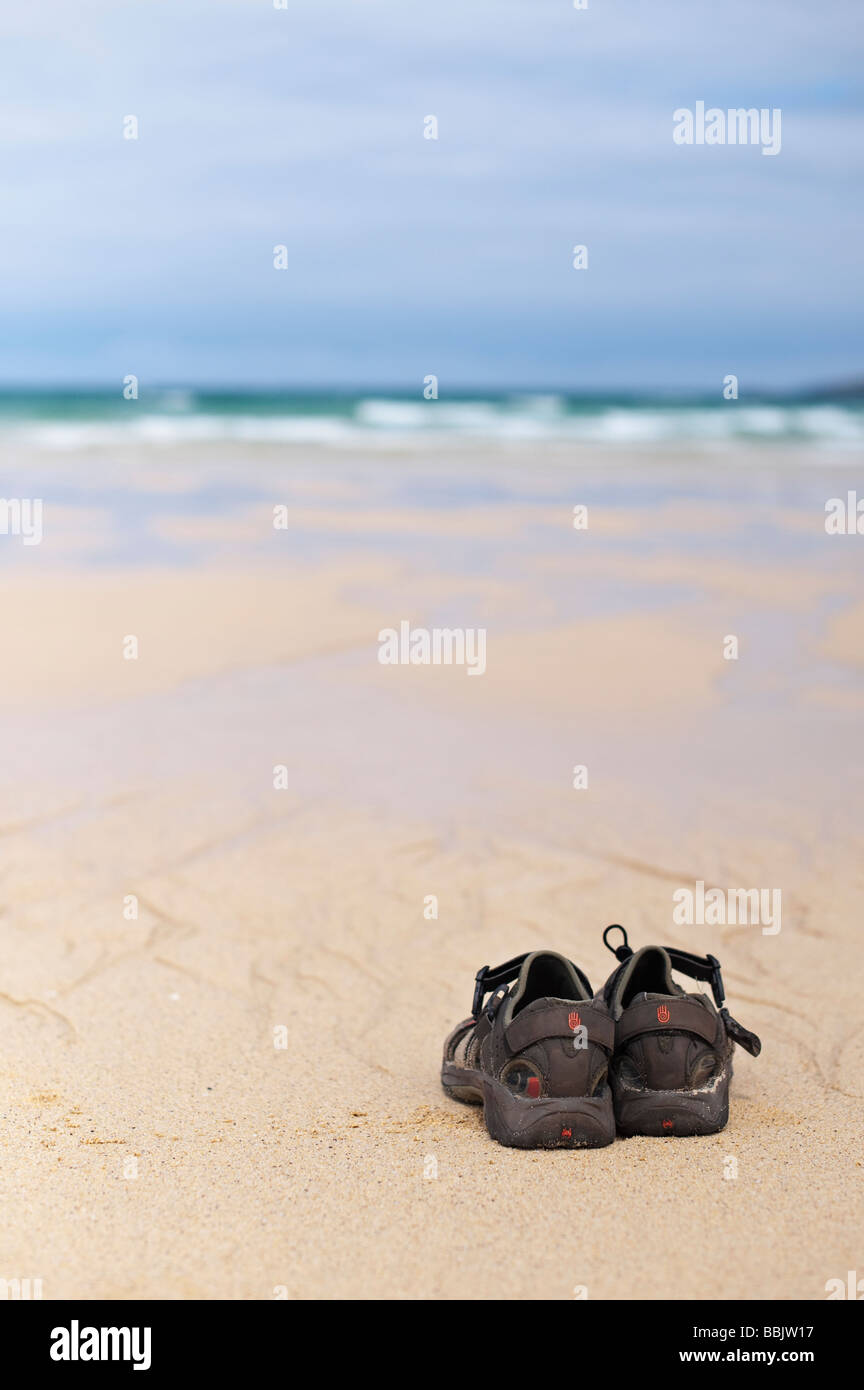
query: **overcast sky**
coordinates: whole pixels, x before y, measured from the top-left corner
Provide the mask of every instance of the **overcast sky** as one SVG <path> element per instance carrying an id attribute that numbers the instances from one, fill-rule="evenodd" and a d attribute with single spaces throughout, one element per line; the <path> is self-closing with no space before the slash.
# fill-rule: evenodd
<path id="1" fill-rule="evenodd" d="M 591 0 L 585 12 L 562 0 L 298 0 L 277 11 L 272 0 L 77 0 L 73 6 L 1 2 L 0 119 L 2 303 L 0 382 L 114 384 L 129 371 L 149 382 L 222 385 L 407 386 L 435 372 L 443 388 L 716 389 L 718 377 L 733 371 L 748 385 L 783 386 L 864 374 L 861 321 L 863 123 L 861 0 Z M 782 149 L 774 158 L 753 147 L 675 145 L 672 112 L 702 100 L 709 106 L 782 109 Z M 133 113 L 141 123 L 138 141 L 123 140 L 123 118 Z M 575 243 L 589 246 L 588 270 L 571 269 Z M 288 270 L 273 270 L 275 244 L 288 247 Z M 439 140 L 423 139 L 425 115 L 439 121 Z"/>

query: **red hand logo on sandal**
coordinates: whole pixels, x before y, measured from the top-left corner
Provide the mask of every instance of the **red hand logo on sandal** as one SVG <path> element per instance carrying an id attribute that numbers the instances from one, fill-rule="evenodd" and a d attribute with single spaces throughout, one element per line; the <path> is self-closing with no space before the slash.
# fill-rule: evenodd
<path id="1" fill-rule="evenodd" d="M 670 1018 L 670 1014 L 667 1006 L 662 1005 L 657 1008 L 657 1018 L 659 1022 L 664 1023 L 668 1022 Z"/>

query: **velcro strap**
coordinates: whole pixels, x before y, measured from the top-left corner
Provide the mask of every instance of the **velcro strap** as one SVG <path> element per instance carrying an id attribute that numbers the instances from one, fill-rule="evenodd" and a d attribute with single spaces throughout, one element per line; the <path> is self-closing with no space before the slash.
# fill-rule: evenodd
<path id="1" fill-rule="evenodd" d="M 585 1027 L 588 1041 L 603 1047 L 611 1053 L 614 1049 L 615 1033 L 614 1021 L 608 1014 L 588 1003 L 575 1002 L 571 1005 L 553 1005 L 543 1008 L 520 1013 L 510 1024 L 505 1033 L 506 1044 L 514 1054 L 518 1053 L 535 1043 L 551 1037 L 573 1037 L 580 1027 Z"/>
<path id="2" fill-rule="evenodd" d="M 617 1025 L 617 1040 L 619 1044 L 635 1036 L 650 1032 L 682 1031 L 696 1034 L 712 1044 L 717 1041 L 719 1020 L 695 998 L 685 997 L 660 1000 L 643 1000 L 633 1004 L 625 1010 Z"/>
<path id="3" fill-rule="evenodd" d="M 672 968 L 698 981 L 710 983 L 716 1006 L 719 1010 L 723 1006 L 725 997 L 719 961 L 712 955 L 701 957 L 676 947 L 666 947 Z"/>
<path id="4" fill-rule="evenodd" d="M 476 1019 L 480 1016 L 482 1005 L 486 994 L 517 979 L 528 953 L 523 953 L 500 966 L 493 968 L 486 966 L 480 968 L 475 977 L 475 987 L 472 1004 L 472 1014 Z"/>

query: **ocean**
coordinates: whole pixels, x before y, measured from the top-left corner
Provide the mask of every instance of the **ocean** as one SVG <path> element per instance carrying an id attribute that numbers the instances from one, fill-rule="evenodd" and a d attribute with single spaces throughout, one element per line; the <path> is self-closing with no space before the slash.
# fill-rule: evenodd
<path id="1" fill-rule="evenodd" d="M 579 395 L 527 393 L 467 394 L 426 401 L 420 393 L 328 393 L 207 391 L 172 388 L 142 390 L 138 398 L 125 400 L 120 386 L 116 391 L 7 391 L 0 393 L 0 435 L 5 443 L 60 451 L 140 442 L 166 446 L 219 441 L 346 446 L 358 441 L 384 449 L 451 439 L 457 443 L 557 441 L 616 447 L 727 447 L 735 444 L 814 445 L 841 452 L 864 445 L 864 398 L 853 394 L 749 397 L 729 401 L 716 397 L 661 398 L 620 395 Z"/>

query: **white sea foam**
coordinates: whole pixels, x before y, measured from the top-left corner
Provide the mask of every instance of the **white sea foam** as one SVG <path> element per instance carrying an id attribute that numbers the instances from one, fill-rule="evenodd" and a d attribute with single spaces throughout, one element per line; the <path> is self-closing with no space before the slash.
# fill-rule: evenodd
<path id="1" fill-rule="evenodd" d="M 570 441 L 601 446 L 726 445 L 741 442 L 807 443 L 838 449 L 864 446 L 864 409 L 840 404 L 719 403 L 715 406 L 668 404 L 573 403 L 560 396 L 515 396 L 506 399 L 433 401 L 370 397 L 316 411 L 286 404 L 284 410 L 215 409 L 188 392 L 165 392 L 154 405 L 130 404 L 127 411 L 93 409 L 89 418 L 41 417 L 37 409 L 0 420 L 0 435 L 5 443 L 61 451 L 107 448 L 135 442 L 163 447 L 220 441 L 269 444 L 350 445 L 357 442 L 386 448 L 430 441 Z"/>

